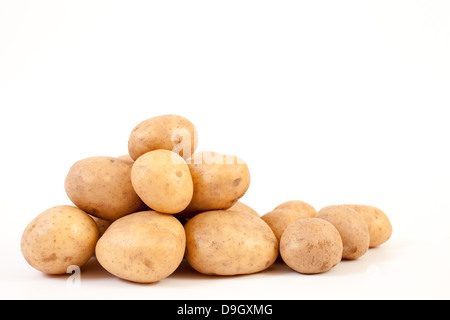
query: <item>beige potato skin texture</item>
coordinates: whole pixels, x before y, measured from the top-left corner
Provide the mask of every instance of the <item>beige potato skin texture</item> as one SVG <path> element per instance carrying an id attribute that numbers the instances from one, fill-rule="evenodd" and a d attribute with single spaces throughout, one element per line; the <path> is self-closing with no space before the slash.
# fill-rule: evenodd
<path id="1" fill-rule="evenodd" d="M 187 243 L 185 257 L 190 265 L 200 273 L 208 275 L 221 275 L 225 276 L 256 273 L 265 270 L 273 264 L 278 256 L 278 241 L 268 225 L 259 218 L 244 212 L 226 211 L 220 210 L 202 213 L 189 220 L 185 226 Z"/>
<path id="2" fill-rule="evenodd" d="M 389 240 L 392 235 L 393 230 L 392 225 L 387 215 L 381 210 L 377 208 L 372 206 L 362 205 L 344 205 L 357 211 L 365 220 L 369 230 L 370 236 L 370 248 L 374 248 L 383 244 Z"/>
<path id="3" fill-rule="evenodd" d="M 68 267 L 74 265 L 81 268 L 94 254 L 95 246 L 99 237 L 99 231 L 94 221 L 88 214 L 77 208 L 72 206 L 58 206 L 46 210 L 30 222 L 23 233 L 21 241 L 21 249 L 24 257 L 29 264 L 34 268 L 46 274 L 66 274 Z"/>
<path id="4" fill-rule="evenodd" d="M 194 192 L 191 202 L 184 212 L 179 215 L 181 217 L 190 218 L 201 212 L 216 210 L 225 210 L 230 208 L 237 203 L 238 200 L 245 195 L 250 185 L 250 174 L 248 166 L 239 158 L 235 156 L 225 155 L 213 152 L 200 152 L 195 154 L 193 158 L 187 161 L 191 174 L 194 185 Z"/>
<path id="5" fill-rule="evenodd" d="M 113 221 L 128 214 L 142 210 L 145 206 L 136 193 L 131 182 L 131 176 L 132 162 L 109 157 L 92 157 L 76 162 L 70 169 L 65 181 L 65 189 L 67 194 L 70 199 L 77 207 L 90 214 L 96 217 L 104 220 Z"/>
<path id="6" fill-rule="evenodd" d="M 119 278 L 138 283 L 150 283 L 157 282 L 171 275 L 179 266 L 184 256 L 186 241 L 184 229 L 180 222 L 173 216 L 152 211 L 145 211 L 132 214 L 115 221 L 107 230 L 97 243 L 96 250 L 96 257 L 100 264 L 109 272 Z"/>
<path id="7" fill-rule="evenodd" d="M 154 117 L 146 120 L 137 125 L 132 131 L 129 138 L 128 147 L 130 156 L 134 161 L 142 155 L 148 152 L 160 149 L 174 151 L 187 160 L 195 151 L 198 145 L 197 131 L 192 122 L 182 116 L 174 115 L 161 115 L 163 116 Z M 185 147 L 192 152 L 185 154 L 183 149 L 177 150 L 176 147 L 183 147 L 183 141 L 184 137 L 178 137 L 177 130 L 181 133 L 185 132 L 190 135 L 190 144 Z"/>
<path id="8" fill-rule="evenodd" d="M 307 217 L 313 218 L 317 214 L 317 210 L 311 205 L 306 202 L 298 200 L 293 200 L 282 203 L 273 210 L 282 209 L 288 209 L 297 211 L 304 216 Z"/>
<path id="9" fill-rule="evenodd" d="M 184 159 L 177 154 L 167 150 L 155 150 L 145 154 L 135 161 L 132 169 L 131 176 L 132 184 L 136 192 L 146 205 L 158 212 L 170 214 L 175 214 L 184 210 L 190 204 L 193 194 L 193 183 L 190 171 Z"/>
<path id="10" fill-rule="evenodd" d="M 282 236 L 280 246 L 280 253 L 282 258 L 287 265 L 294 270 L 300 273 L 307 274 L 316 274 L 326 272 L 330 270 L 338 264 L 342 260 L 343 244 L 339 232 L 332 224 L 325 220 L 316 218 L 304 218 L 288 226 Z"/>
<path id="11" fill-rule="evenodd" d="M 308 218 L 310 215 L 299 213 L 301 212 L 289 209 L 276 209 L 262 216 L 261 219 L 267 223 L 271 228 L 276 236 L 279 242 L 283 233 L 288 226 L 293 223 L 301 219 Z"/>
<path id="12" fill-rule="evenodd" d="M 244 203 L 240 201 L 237 202 L 237 203 L 230 208 L 225 210 L 228 211 L 235 211 L 248 213 L 258 217 L 260 217 L 260 214 L 255 210 L 251 207 Z"/>
<path id="13" fill-rule="evenodd" d="M 315 217 L 326 220 L 334 225 L 340 233 L 344 245 L 343 254 L 343 259 L 354 260 L 363 256 L 369 250 L 370 236 L 369 231 L 363 217 L 356 211 L 348 207 L 340 205 L 331 205 L 320 210 Z"/>

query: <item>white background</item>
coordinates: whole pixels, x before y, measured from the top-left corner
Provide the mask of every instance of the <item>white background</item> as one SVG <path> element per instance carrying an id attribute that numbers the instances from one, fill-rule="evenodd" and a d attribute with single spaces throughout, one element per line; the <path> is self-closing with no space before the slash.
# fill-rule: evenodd
<path id="1" fill-rule="evenodd" d="M 60 0 L 50 1 L 0 0 L 0 137 L 1 141 L 0 192 L 0 298 L 9 299 L 319 299 L 448 299 L 450 280 L 450 153 L 449 149 L 450 71 L 450 1 L 387 0 L 367 1 L 233 1 L 136 1 Z M 328 273 L 312 276 L 299 275 L 280 262 L 264 272 L 254 275 L 221 278 L 200 275 L 184 264 L 171 277 L 151 285 L 138 285 L 114 278 L 92 261 L 81 273 L 81 281 L 75 286 L 67 276 L 46 276 L 28 266 L 20 251 L 20 238 L 27 224 L 42 211 L 59 204 L 71 204 L 64 192 L 64 179 L 71 165 L 78 160 L 95 155 L 114 156 L 126 154 L 129 134 L 137 122 L 169 112 L 188 117 L 197 126 L 200 142 L 199 149 L 238 155 L 248 163 L 252 176 L 251 188 L 242 200 L 264 214 L 283 201 L 295 199 L 307 201 L 318 209 L 329 204 L 358 203 L 378 206 L 388 214 L 394 227 L 393 239 L 356 261 L 344 261 Z"/>

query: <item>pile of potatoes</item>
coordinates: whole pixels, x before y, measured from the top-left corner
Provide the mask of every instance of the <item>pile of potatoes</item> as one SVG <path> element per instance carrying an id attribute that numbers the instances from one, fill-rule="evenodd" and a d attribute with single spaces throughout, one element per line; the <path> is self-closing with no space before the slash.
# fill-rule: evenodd
<path id="1" fill-rule="evenodd" d="M 228 276 L 260 272 L 270 267 L 277 259 L 281 259 L 291 268 L 299 273 L 314 274 L 329 271 L 343 259 L 358 259 L 372 247 L 379 246 L 388 240 L 392 233 L 392 226 L 386 214 L 378 208 L 361 205 L 335 205 L 318 210 L 304 201 L 287 201 L 261 217 L 255 210 L 240 201 L 250 187 L 250 173 L 247 164 L 237 156 L 220 154 L 215 152 L 196 152 L 198 144 L 198 132 L 190 120 L 177 115 L 165 115 L 148 119 L 138 124 L 131 132 L 128 144 L 129 154 L 121 157 L 92 157 L 78 161 L 70 168 L 65 181 L 65 190 L 73 205 L 56 206 L 45 211 L 29 223 L 22 236 L 21 247 L 24 258 L 32 267 L 46 274 L 65 274 L 74 266 L 82 267 L 94 256 L 103 268 L 116 277 L 138 283 L 153 283 L 170 276 L 185 259 L 192 268 L 203 274 Z"/>

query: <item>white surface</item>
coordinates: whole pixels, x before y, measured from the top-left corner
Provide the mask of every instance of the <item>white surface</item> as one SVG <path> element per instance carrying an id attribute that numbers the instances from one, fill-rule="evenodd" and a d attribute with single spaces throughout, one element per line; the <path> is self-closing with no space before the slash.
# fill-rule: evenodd
<path id="1" fill-rule="evenodd" d="M 450 5 L 448 1 L 145 1 L 45 1 L 1 0 L 0 6 L 0 132 L 2 151 L 0 171 L 0 241 L 1 245 L 0 298 L 27 299 L 115 298 L 160 299 L 306 299 L 328 298 L 448 299 L 450 280 L 450 173 L 449 128 L 450 87 Z M 308 201 L 317 208 L 336 203 L 360 203 L 378 206 L 392 219 L 394 234 L 390 241 L 356 261 L 345 261 L 328 273 L 314 276 L 299 275 L 279 262 L 263 273 L 246 276 L 220 278 L 200 275 L 184 264 L 170 277 L 154 285 L 137 285 L 108 276 L 94 261 L 82 270 L 79 285 L 73 285 L 68 276 L 45 276 L 28 266 L 20 252 L 20 239 L 25 226 L 39 213 L 58 204 L 70 204 L 63 187 L 65 175 L 74 161 L 94 155 L 118 156 L 127 153 L 128 134 L 139 121 L 168 112 L 184 115 L 196 124 L 200 140 L 199 150 L 210 150 L 238 155 L 248 163 L 252 174 L 252 185 L 242 200 L 263 214 L 282 202 L 293 199 Z"/>

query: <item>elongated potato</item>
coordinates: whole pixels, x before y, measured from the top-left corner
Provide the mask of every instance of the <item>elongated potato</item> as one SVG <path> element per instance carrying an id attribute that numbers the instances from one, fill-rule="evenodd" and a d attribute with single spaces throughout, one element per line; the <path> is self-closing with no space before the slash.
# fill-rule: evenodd
<path id="1" fill-rule="evenodd" d="M 266 269 L 274 263 L 278 255 L 278 241 L 269 226 L 258 217 L 244 212 L 218 210 L 201 213 L 188 221 L 185 227 L 187 243 L 186 248 L 186 258 L 189 264 L 198 272 L 209 275 L 232 275 L 256 273 Z"/>
<path id="2" fill-rule="evenodd" d="M 364 205 L 344 205 L 355 210 L 364 218 L 369 230 L 370 236 L 370 249 L 381 245 L 390 239 L 392 235 L 393 230 L 392 225 L 388 217 L 382 210 L 372 206 Z"/>
<path id="3" fill-rule="evenodd" d="M 194 191 L 192 200 L 187 208 L 177 216 L 188 218 L 192 217 L 201 212 L 215 210 L 226 210 L 236 204 L 239 199 L 245 195 L 250 185 L 250 174 L 249 169 L 246 163 L 236 156 L 224 155 L 213 152 L 198 152 L 192 158 L 187 160 L 194 186 Z"/>

